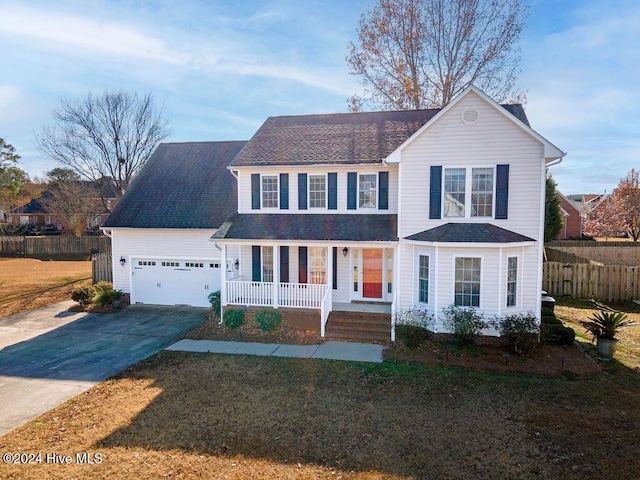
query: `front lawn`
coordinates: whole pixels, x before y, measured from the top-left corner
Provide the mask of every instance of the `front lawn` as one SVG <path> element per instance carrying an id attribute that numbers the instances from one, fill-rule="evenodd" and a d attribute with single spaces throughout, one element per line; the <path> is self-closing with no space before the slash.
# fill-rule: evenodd
<path id="1" fill-rule="evenodd" d="M 163 352 L 0 438 L 1 453 L 101 454 L 101 464 L 62 464 L 0 465 L 3 478 L 270 478 L 290 479 L 313 478 L 556 479 L 612 478 L 640 479 L 640 465 L 637 461 L 640 425 L 640 375 L 629 369 L 619 368 L 614 374 L 585 380 L 519 378 L 501 375 L 481 374 L 453 368 L 387 363 L 376 365 L 333 361 Z"/>

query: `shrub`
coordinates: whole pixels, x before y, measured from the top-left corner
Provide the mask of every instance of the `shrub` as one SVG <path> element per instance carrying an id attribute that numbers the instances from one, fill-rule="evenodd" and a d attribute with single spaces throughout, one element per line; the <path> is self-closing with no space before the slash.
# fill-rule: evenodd
<path id="1" fill-rule="evenodd" d="M 103 291 L 107 291 L 109 292 L 113 291 L 113 284 L 110 282 L 104 281 L 100 281 L 93 285 L 94 288 L 97 294 L 98 293 Z"/>
<path id="2" fill-rule="evenodd" d="M 397 310 L 394 315 L 395 321 L 395 325 L 396 339 L 402 343 L 408 348 L 415 349 L 424 343 L 428 337 L 428 332 L 433 326 L 434 321 L 432 316 L 420 309 Z"/>
<path id="3" fill-rule="evenodd" d="M 235 329 L 240 327 L 244 322 L 244 311 L 236 309 L 229 309 L 224 312 L 223 316 L 223 320 L 226 327 L 231 329 Z"/>
<path id="4" fill-rule="evenodd" d="M 272 331 L 277 329 L 281 325 L 282 321 L 282 315 L 279 311 L 271 309 L 272 310 L 261 310 L 255 313 L 255 320 L 259 328 L 264 331 Z"/>
<path id="5" fill-rule="evenodd" d="M 472 307 L 462 307 L 451 305 L 443 310 L 444 317 L 443 326 L 453 334 L 456 342 L 465 345 L 469 345 L 474 343 L 477 337 L 483 329 L 488 327 L 488 323 L 483 320 L 483 315 Z"/>
<path id="6" fill-rule="evenodd" d="M 572 328 L 564 326 L 560 321 L 560 324 L 542 324 L 541 333 L 542 342 L 546 344 L 567 346 L 573 344 L 575 337 L 575 332 Z"/>
<path id="7" fill-rule="evenodd" d="M 89 285 L 91 286 L 76 287 L 72 292 L 71 296 L 72 300 L 77 302 L 84 307 L 85 306 L 91 304 L 96 294 L 95 285 Z"/>
<path id="8" fill-rule="evenodd" d="M 221 303 L 221 293 L 220 291 L 217 291 L 213 292 L 208 295 L 208 299 L 211 305 L 212 310 L 215 315 L 218 316 L 220 315 Z"/>
<path id="9" fill-rule="evenodd" d="M 527 354 L 538 342 L 538 338 L 540 330 L 537 319 L 533 313 L 530 312 L 526 314 L 518 313 L 502 317 L 498 317 L 491 321 L 490 325 L 497 329 L 500 334 L 508 343 L 516 354 Z"/>

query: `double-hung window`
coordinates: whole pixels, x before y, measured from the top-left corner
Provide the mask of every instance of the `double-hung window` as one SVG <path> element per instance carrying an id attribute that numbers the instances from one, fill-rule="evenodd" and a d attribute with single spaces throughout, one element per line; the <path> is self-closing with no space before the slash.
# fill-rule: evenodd
<path id="1" fill-rule="evenodd" d="M 360 174 L 358 184 L 358 202 L 359 208 L 377 208 L 377 174 Z"/>
<path id="2" fill-rule="evenodd" d="M 309 257 L 309 283 L 314 284 L 326 284 L 326 248 L 322 247 L 309 247 L 308 251 Z"/>
<path id="3" fill-rule="evenodd" d="M 494 193 L 494 168 L 445 168 L 443 183 L 443 212 L 445 217 L 493 217 Z"/>
<path id="4" fill-rule="evenodd" d="M 454 305 L 461 306 L 480 307 L 481 270 L 481 258 L 473 258 L 457 257 L 455 260 L 455 266 Z"/>
<path id="5" fill-rule="evenodd" d="M 507 291 L 506 306 L 509 307 L 516 306 L 517 302 L 517 283 L 518 257 L 509 257 L 507 263 Z"/>
<path id="6" fill-rule="evenodd" d="M 309 175 L 309 208 L 326 208 L 327 190 L 327 180 L 325 175 Z"/>
<path id="7" fill-rule="evenodd" d="M 421 303 L 428 303 L 429 279 L 429 257 L 424 255 L 419 255 L 418 268 L 418 301 Z"/>
<path id="8" fill-rule="evenodd" d="M 262 197 L 262 208 L 278 208 L 278 175 L 264 175 L 261 177 Z"/>

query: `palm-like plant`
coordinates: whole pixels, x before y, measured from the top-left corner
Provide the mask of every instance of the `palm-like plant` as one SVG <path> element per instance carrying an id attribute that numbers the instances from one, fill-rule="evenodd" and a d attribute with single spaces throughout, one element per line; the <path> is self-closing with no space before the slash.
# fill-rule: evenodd
<path id="1" fill-rule="evenodd" d="M 581 325 L 596 338 L 601 338 L 611 340 L 616 340 L 615 336 L 621 328 L 637 325 L 637 322 L 628 319 L 627 313 L 615 310 L 608 306 L 597 302 L 594 302 L 598 309 L 587 322 L 581 321 Z"/>

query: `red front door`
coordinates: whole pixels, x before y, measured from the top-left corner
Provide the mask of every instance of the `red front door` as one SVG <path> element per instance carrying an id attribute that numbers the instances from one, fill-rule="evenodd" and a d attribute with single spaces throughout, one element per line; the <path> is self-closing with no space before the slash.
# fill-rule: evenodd
<path id="1" fill-rule="evenodd" d="M 368 298 L 374 298 L 378 299 L 382 298 L 383 262 L 383 249 L 363 249 L 363 297 Z"/>

